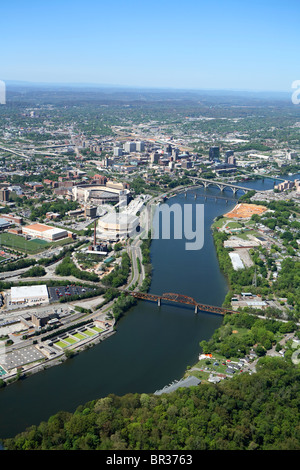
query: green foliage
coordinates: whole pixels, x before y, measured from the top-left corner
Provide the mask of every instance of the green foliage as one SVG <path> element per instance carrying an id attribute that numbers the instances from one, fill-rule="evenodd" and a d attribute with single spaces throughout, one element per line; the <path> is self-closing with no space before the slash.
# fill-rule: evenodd
<path id="1" fill-rule="evenodd" d="M 123 292 L 117 299 L 114 304 L 113 307 L 113 314 L 116 320 L 116 321 L 120 319 L 123 314 L 133 306 L 136 305 L 137 302 L 135 298 L 129 295 L 127 297 Z"/>
<path id="2" fill-rule="evenodd" d="M 67 201 L 59 199 L 58 200 L 54 202 L 44 203 L 39 206 L 35 206 L 31 213 L 31 220 L 34 221 L 40 218 L 45 218 L 47 212 L 55 212 L 60 213 L 61 217 L 65 216 L 66 212 L 77 209 L 80 205 L 75 201 Z"/>
<path id="3" fill-rule="evenodd" d="M 88 281 L 97 282 L 99 281 L 99 277 L 94 273 L 89 272 L 85 271 L 82 271 L 76 267 L 72 260 L 70 256 L 66 256 L 62 262 L 56 267 L 55 273 L 61 276 L 66 276 L 64 277 L 72 276 L 76 277 L 76 278 Z"/>
<path id="4" fill-rule="evenodd" d="M 129 256 L 127 252 L 123 253 L 120 266 L 118 264 L 111 273 L 107 275 L 102 278 L 102 283 L 107 286 L 114 287 L 116 288 L 121 286 L 122 285 L 126 284 L 130 272 L 130 268 L 131 264 Z"/>
<path id="5" fill-rule="evenodd" d="M 9 450 L 140 450 L 295 450 L 300 450 L 300 432 L 299 428 L 300 410 L 300 370 L 281 358 L 262 357 L 259 362 L 257 373 L 252 375 L 242 374 L 228 381 L 224 381 L 216 385 L 210 384 L 202 384 L 198 387 L 182 388 L 172 393 L 158 396 L 144 394 L 128 394 L 122 397 L 113 395 L 90 402 L 78 407 L 74 413 L 60 412 L 38 426 L 32 426 L 22 433 L 12 438 L 4 440 L 4 447 Z"/>
<path id="6" fill-rule="evenodd" d="M 45 269 L 41 266 L 37 265 L 38 266 L 34 266 L 27 271 L 22 274 L 21 277 L 25 278 L 30 277 L 41 277 L 45 275 L 46 273 Z"/>

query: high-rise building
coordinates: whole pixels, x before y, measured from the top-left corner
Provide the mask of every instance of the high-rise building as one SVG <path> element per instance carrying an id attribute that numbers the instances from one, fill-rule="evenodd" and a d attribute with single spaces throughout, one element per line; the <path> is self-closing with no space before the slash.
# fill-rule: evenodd
<path id="1" fill-rule="evenodd" d="M 123 151 L 122 149 L 118 147 L 114 147 L 113 152 L 114 157 L 118 157 L 123 155 Z"/>
<path id="2" fill-rule="evenodd" d="M 6 188 L 1 188 L 0 191 L 0 201 L 3 202 L 8 202 L 9 200 L 9 195 L 10 191 Z"/>
<path id="3" fill-rule="evenodd" d="M 179 153 L 179 149 L 175 148 L 176 149 L 172 149 L 172 155 L 173 161 L 176 161 L 178 157 Z"/>
<path id="4" fill-rule="evenodd" d="M 211 147 L 210 146 L 209 153 L 209 160 L 219 160 L 220 155 L 220 151 L 219 147 L 215 146 Z"/>
<path id="5" fill-rule="evenodd" d="M 159 159 L 159 154 L 157 152 L 153 152 L 150 156 L 150 162 L 153 164 L 158 163 Z"/>
<path id="6" fill-rule="evenodd" d="M 232 155 L 228 157 L 228 164 L 232 165 L 236 165 L 236 157 L 235 159 L 234 155 Z"/>
<path id="7" fill-rule="evenodd" d="M 124 148 L 125 152 L 130 153 L 136 151 L 136 143 L 131 141 L 124 143 Z"/>
<path id="8" fill-rule="evenodd" d="M 143 152 L 145 149 L 145 145 L 143 141 L 139 141 L 141 142 L 136 142 L 136 151 L 139 152 Z"/>
<path id="9" fill-rule="evenodd" d="M 234 155 L 234 151 L 232 150 L 227 150 L 225 153 L 225 163 L 228 163 L 229 156 L 230 157 Z"/>

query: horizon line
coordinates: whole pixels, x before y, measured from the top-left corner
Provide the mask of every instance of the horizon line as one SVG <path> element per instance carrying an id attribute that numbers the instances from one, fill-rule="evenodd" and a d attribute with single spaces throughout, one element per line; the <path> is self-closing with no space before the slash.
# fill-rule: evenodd
<path id="1" fill-rule="evenodd" d="M 287 94 L 291 92 L 291 90 L 282 90 L 258 89 L 236 88 L 222 88 L 192 87 L 188 88 L 182 87 L 165 86 L 135 85 L 128 85 L 87 82 L 58 82 L 54 81 L 48 82 L 40 81 L 36 82 L 28 80 L 13 80 L 10 79 L 6 80 L 2 80 L 7 86 L 49 86 L 82 87 L 102 88 L 125 89 L 153 90 L 162 91 L 183 91 L 196 92 L 203 91 L 220 92 L 224 91 L 229 92 L 258 93 L 275 93 Z"/>

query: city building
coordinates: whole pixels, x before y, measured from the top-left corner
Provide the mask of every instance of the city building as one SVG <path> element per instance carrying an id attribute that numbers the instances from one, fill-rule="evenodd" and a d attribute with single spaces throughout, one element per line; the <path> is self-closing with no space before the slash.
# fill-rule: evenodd
<path id="1" fill-rule="evenodd" d="M 142 141 L 138 142 L 136 142 L 136 151 L 139 152 L 143 152 L 145 149 L 145 143 Z"/>
<path id="2" fill-rule="evenodd" d="M 219 147 L 215 146 L 211 147 L 210 146 L 209 153 L 209 160 L 219 160 L 220 156 L 220 151 Z"/>
<path id="3" fill-rule="evenodd" d="M 229 163 L 228 159 L 234 155 L 234 151 L 232 150 L 227 150 L 225 153 L 225 163 Z"/>
<path id="4" fill-rule="evenodd" d="M 38 327 L 42 327 L 46 325 L 49 321 L 56 318 L 56 320 L 59 316 L 57 313 L 53 312 L 52 313 L 48 312 L 35 312 L 31 314 L 31 320 L 34 326 Z"/>
<path id="5" fill-rule="evenodd" d="M 85 208 L 85 216 L 88 217 L 92 218 L 96 218 L 97 214 L 97 207 L 95 206 L 88 206 L 86 207 Z"/>
<path id="6" fill-rule="evenodd" d="M 123 148 L 126 153 L 130 153 L 136 151 L 136 143 L 131 141 L 125 143 Z"/>
<path id="7" fill-rule="evenodd" d="M 36 223 L 31 225 L 23 227 L 22 232 L 23 234 L 31 237 L 41 239 L 50 242 L 62 239 L 68 237 L 68 231 L 60 228 L 57 228 L 43 224 Z"/>
<path id="8" fill-rule="evenodd" d="M 10 227 L 11 223 L 5 219 L 1 218 L 0 219 L 0 231 L 4 230 Z"/>
<path id="9" fill-rule="evenodd" d="M 114 157 L 118 157 L 123 155 L 123 151 L 122 148 L 116 147 L 114 147 L 113 151 L 113 155 Z"/>
<path id="10" fill-rule="evenodd" d="M 0 202 L 7 202 L 9 201 L 9 197 L 10 191 L 6 188 L 1 188 L 0 191 Z"/>
<path id="11" fill-rule="evenodd" d="M 23 305 L 28 306 L 42 304 L 49 304 L 49 298 L 48 289 L 46 285 L 34 285 L 30 286 L 11 287 L 10 293 L 11 299 L 11 305 Z"/>
<path id="12" fill-rule="evenodd" d="M 287 190 L 296 190 L 297 192 L 300 191 L 300 180 L 297 180 L 297 179 L 293 181 L 289 180 L 285 180 L 284 182 L 277 185 L 273 188 L 281 192 Z"/>
<path id="13" fill-rule="evenodd" d="M 97 237 L 107 240 L 115 241 L 115 240 L 127 238 L 136 235 L 139 224 L 139 218 L 135 216 L 124 213 L 112 213 L 106 215 L 98 220 L 98 226 Z"/>

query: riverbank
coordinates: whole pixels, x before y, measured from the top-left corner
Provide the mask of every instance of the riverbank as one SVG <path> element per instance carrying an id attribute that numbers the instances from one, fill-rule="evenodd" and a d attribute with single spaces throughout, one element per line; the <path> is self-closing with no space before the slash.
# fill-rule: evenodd
<path id="1" fill-rule="evenodd" d="M 285 242 L 284 234 L 289 233 L 292 239 L 291 232 L 287 232 L 288 228 L 295 227 L 295 238 L 297 234 L 298 222 L 294 219 L 298 216 L 293 203 L 281 201 L 267 205 L 273 211 L 266 217 L 256 215 L 254 220 L 236 227 L 237 232 L 225 231 L 226 219 L 221 216 L 215 218 L 211 229 L 220 268 L 227 278 L 229 290 L 223 302 L 223 307 L 236 309 L 237 313 L 232 315 L 225 315 L 224 322 L 209 341 L 201 341 L 200 346 L 203 354 L 199 354 L 199 360 L 192 367 L 188 367 L 183 378 L 193 375 L 204 383 L 217 383 L 227 378 L 231 378 L 237 372 L 255 373 L 258 360 L 264 356 L 278 357 L 290 359 L 300 342 L 299 315 L 299 295 L 296 294 L 298 286 L 293 280 L 293 272 L 298 272 L 299 262 L 299 246 L 295 243 L 292 250 L 289 244 L 283 245 L 277 233 L 272 239 L 271 230 L 262 223 L 265 219 L 269 225 L 275 209 L 275 224 L 284 225 L 286 231 L 281 231 L 283 243 Z M 251 266 L 236 270 L 229 255 L 230 249 L 225 247 L 225 243 L 231 236 L 238 241 L 240 232 L 246 232 L 240 235 L 243 239 L 252 233 L 258 237 L 255 250 L 251 249 Z M 241 296 L 241 292 L 247 292 L 249 302 L 244 302 L 244 306 L 235 308 L 233 300 L 238 301 Z M 276 209 L 279 215 L 279 210 L 285 212 L 285 219 L 276 219 Z M 255 233 L 258 224 L 262 232 Z M 275 262 L 279 265 L 280 269 L 278 274 Z M 263 235 L 265 228 L 268 234 Z M 290 217 L 295 222 L 289 222 Z M 276 277 L 271 277 L 275 271 Z M 287 257 L 283 254 L 288 251 Z M 281 252 L 280 258 L 277 252 Z M 291 280 L 286 279 L 289 275 Z"/>
<path id="2" fill-rule="evenodd" d="M 128 393 L 153 393 L 168 384 L 183 377 L 188 365 L 196 364 L 199 354 L 199 342 L 211 339 L 225 319 L 219 315 L 204 313 L 194 314 L 194 309 L 177 305 L 164 304 L 160 307 L 148 302 L 140 301 L 119 320 L 117 333 L 76 356 L 70 360 L 11 385 L 0 391 L 0 437 L 14 436 L 29 426 L 47 420 L 59 410 L 73 411 L 80 405 L 96 398 L 106 397 L 112 393 L 122 396 Z M 215 218 L 222 215 L 237 203 L 238 197 L 231 201 L 217 200 L 210 196 L 205 203 L 205 242 L 203 248 L 197 251 L 185 251 L 185 240 L 151 240 L 151 278 L 150 293 L 176 292 L 188 295 L 206 304 L 221 306 L 228 291 L 228 283 L 220 268 L 210 228 Z M 183 193 L 178 194 L 169 204 L 195 204 L 194 191 L 187 191 L 187 196 Z M 272 185 L 272 180 L 264 183 L 252 183 L 250 187 L 258 190 L 269 189 Z M 198 194 L 218 195 L 219 190 L 212 187 L 208 189 L 197 189 Z M 58 394 L 58 389 L 64 392 Z"/>

